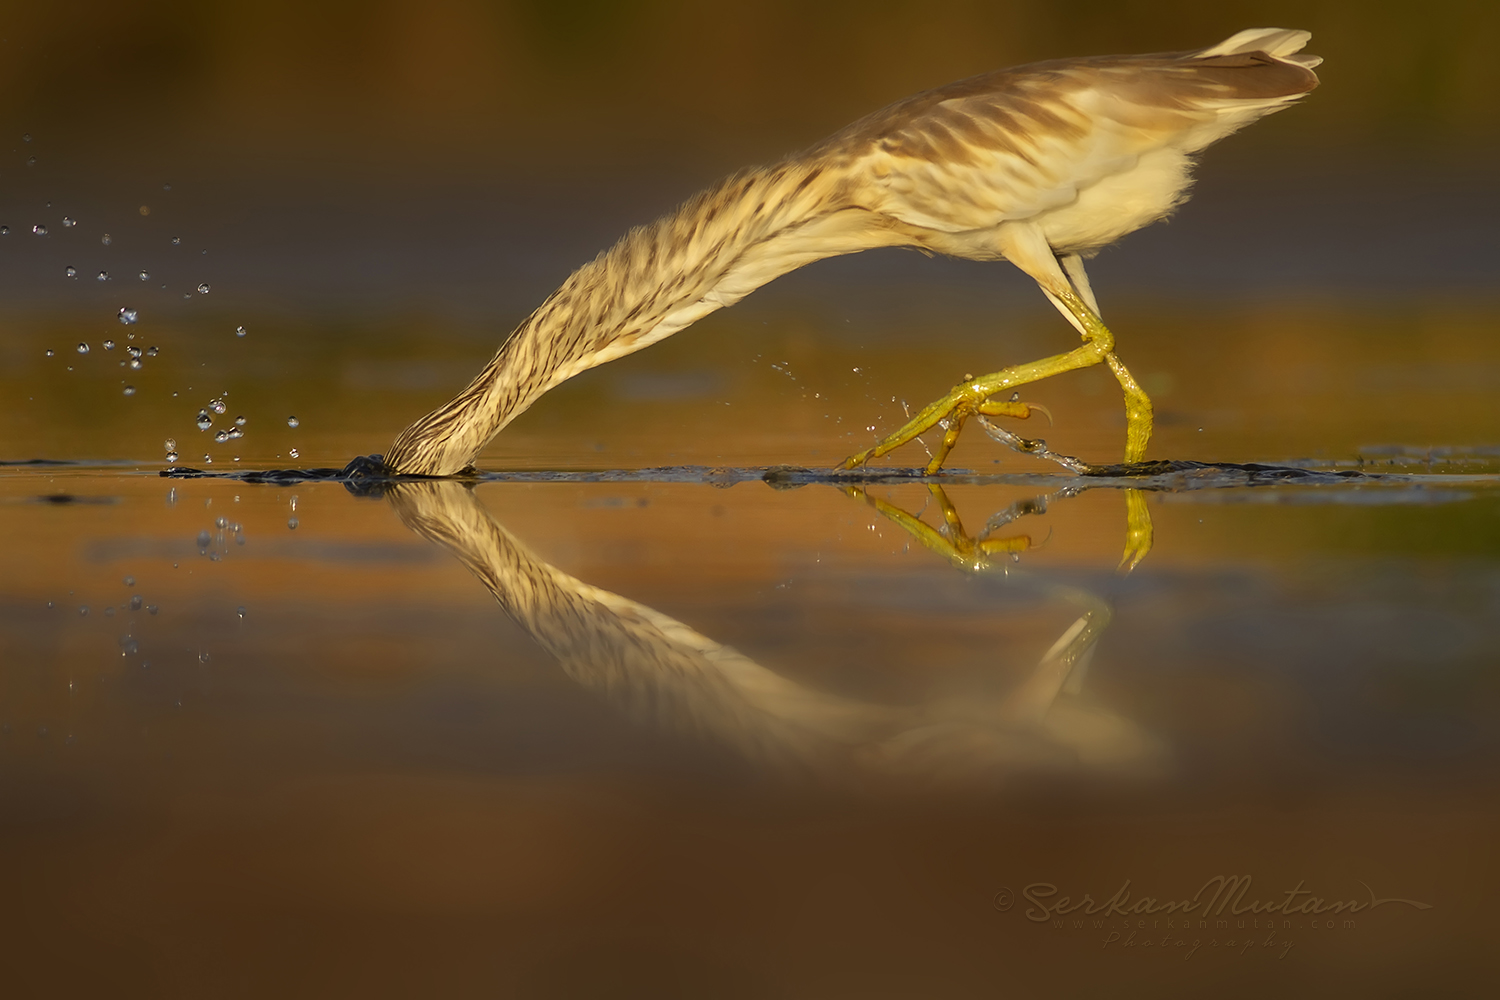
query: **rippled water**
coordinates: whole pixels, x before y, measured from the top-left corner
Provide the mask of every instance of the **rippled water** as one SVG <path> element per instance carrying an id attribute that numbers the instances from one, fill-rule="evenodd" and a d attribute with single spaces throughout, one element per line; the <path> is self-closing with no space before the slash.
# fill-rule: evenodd
<path id="1" fill-rule="evenodd" d="M 1053 996 L 1098 989 L 1246 989 L 1390 993 L 1417 984 L 1462 996 L 1481 976 L 1493 896 L 1500 630 L 1500 365 L 1490 312 L 1408 308 L 1380 313 L 1286 304 L 1217 316 L 1125 310 L 1115 321 L 1124 355 L 1159 401 L 1154 458 L 1273 463 L 1283 472 L 1183 467 L 1148 480 L 1076 479 L 973 435 L 938 482 L 898 474 L 839 480 L 818 473 L 968 370 L 1046 352 L 1061 335 L 1056 320 L 1025 313 L 997 341 L 993 314 L 885 317 L 861 332 L 771 300 L 568 383 L 495 441 L 478 482 L 352 484 L 300 473 L 384 449 L 400 426 L 465 381 L 492 345 L 416 321 L 349 338 L 268 315 L 226 316 L 213 334 L 140 316 L 141 343 L 159 347 L 121 395 L 118 352 L 70 350 L 110 328 L 57 315 L 20 325 L 5 351 L 0 510 L 0 834 L 8 866 L 5 933 L 27 991 L 100 987 L 159 994 L 302 993 L 723 996 Z M 1020 428 L 1097 462 L 1115 459 L 1123 436 L 1117 396 L 1092 371 L 1035 387 L 1056 425 Z M 1145 501 L 1155 546 L 1132 573 L 1119 570 L 1133 497 Z M 1249 876 L 1232 906 L 1216 876 Z M 895 467 L 926 461 L 913 445 Z"/>

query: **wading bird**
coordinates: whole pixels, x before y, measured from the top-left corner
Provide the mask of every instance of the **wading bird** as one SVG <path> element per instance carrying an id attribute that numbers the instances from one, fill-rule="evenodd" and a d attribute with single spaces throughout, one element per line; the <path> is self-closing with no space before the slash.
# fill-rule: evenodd
<path id="1" fill-rule="evenodd" d="M 579 269 L 511 334 L 488 365 L 457 397 L 405 428 L 383 459 L 394 473 L 443 476 L 466 470 L 491 438 L 547 391 L 580 372 L 659 342 L 783 274 L 819 259 L 894 245 L 976 260 L 1008 260 L 1028 274 L 1083 337 L 1084 344 L 1068 352 L 964 381 L 882 441 L 842 463 L 852 469 L 940 425 L 946 434 L 927 471 L 939 470 L 969 416 L 1028 416 L 1031 408 L 1013 394 L 1016 387 L 1071 370 L 1106 362 L 1123 388 L 1127 421 L 1126 463 L 1142 461 L 1152 428 L 1151 402 L 1114 353 L 1114 337 L 1103 323 L 1082 262 L 1099 249 L 1167 215 L 1186 198 L 1194 154 L 1264 115 L 1280 110 L 1317 86 L 1316 56 L 1298 54 L 1311 36 L 1305 31 L 1251 28 L 1200 52 L 1058 60 L 986 74 L 913 96 L 860 120 L 813 147 L 772 167 L 743 170 L 689 200 L 676 212 L 626 234 L 615 246 Z"/>

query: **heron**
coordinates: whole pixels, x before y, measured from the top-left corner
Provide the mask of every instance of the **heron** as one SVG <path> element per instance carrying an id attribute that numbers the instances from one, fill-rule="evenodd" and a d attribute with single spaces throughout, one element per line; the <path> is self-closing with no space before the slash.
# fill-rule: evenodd
<path id="1" fill-rule="evenodd" d="M 1300 53 L 1311 36 L 1307 31 L 1263 28 L 1243 30 L 1217 45 L 1191 52 L 1056 60 L 984 74 L 911 96 L 852 124 L 812 147 L 771 166 L 741 170 L 689 199 L 676 211 L 632 231 L 572 275 L 512 332 L 480 374 L 456 396 L 403 430 L 382 461 L 396 475 L 448 476 L 467 471 L 490 439 L 546 392 L 578 373 L 648 347 L 795 269 L 821 259 L 883 247 L 906 247 L 959 258 L 1011 262 L 1032 278 L 1083 339 L 1073 350 L 963 381 L 870 448 L 847 457 L 841 467 L 854 470 L 939 426 L 944 435 L 925 472 L 937 475 L 970 417 L 1029 417 L 1035 407 L 1019 399 L 1018 387 L 1080 368 L 1106 363 L 1122 389 L 1126 418 L 1125 463 L 1143 462 L 1152 429 L 1152 402 L 1116 354 L 1114 335 L 1104 324 L 1083 263 L 1100 249 L 1168 215 L 1186 199 L 1195 155 L 1231 133 L 1298 100 L 1317 86 L 1319 57 Z"/>

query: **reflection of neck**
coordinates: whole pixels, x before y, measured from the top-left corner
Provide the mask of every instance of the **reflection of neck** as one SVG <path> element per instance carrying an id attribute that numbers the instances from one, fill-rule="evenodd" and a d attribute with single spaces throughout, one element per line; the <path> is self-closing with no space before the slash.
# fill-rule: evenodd
<path id="1" fill-rule="evenodd" d="M 1097 708 L 1058 716 L 1053 701 L 1075 667 L 1090 654 L 1109 611 L 1096 599 L 1082 598 L 1087 608 L 1010 696 L 998 702 L 975 699 L 910 707 L 872 705 L 805 688 L 657 611 L 571 577 L 535 556 L 493 519 L 465 485 L 452 481 L 395 483 L 387 495 L 401 520 L 413 531 L 447 548 L 490 590 L 507 614 L 558 660 L 573 680 L 603 693 L 641 721 L 709 735 L 728 743 L 752 760 L 795 764 L 814 771 L 845 771 L 851 766 L 962 776 L 1015 768 L 1077 763 L 1080 757 L 1102 767 L 1140 764 L 1155 753 L 1150 741 L 1127 721 Z"/>
<path id="2" fill-rule="evenodd" d="M 400 518 L 413 531 L 447 548 L 487 587 L 511 619 L 527 631 L 578 683 L 602 691 L 640 720 L 711 734 L 734 744 L 754 758 L 794 756 L 814 761 L 833 745 L 860 741 L 891 720 L 891 710 L 856 704 L 802 687 L 657 611 L 573 578 L 535 556 L 489 516 L 470 491 L 451 481 L 400 483 L 388 495 Z"/>
<path id="3" fill-rule="evenodd" d="M 853 208 L 834 172 L 813 161 L 792 161 L 773 168 L 749 170 L 726 179 L 650 225 L 634 229 L 609 250 L 576 271 L 509 338 L 479 376 L 454 399 L 404 430 L 384 459 L 390 470 L 406 474 L 450 475 L 468 466 L 492 437 L 546 391 L 582 371 L 646 347 L 735 302 L 770 280 L 812 261 L 870 245 L 870 213 Z"/>

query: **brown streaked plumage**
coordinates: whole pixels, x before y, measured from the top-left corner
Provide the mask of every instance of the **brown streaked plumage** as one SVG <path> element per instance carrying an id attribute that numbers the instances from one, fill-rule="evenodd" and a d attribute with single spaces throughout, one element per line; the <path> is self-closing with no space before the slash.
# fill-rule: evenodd
<path id="1" fill-rule="evenodd" d="M 579 372 L 651 345 L 781 275 L 815 260 L 885 246 L 906 246 L 978 260 L 1008 259 L 1032 276 L 1085 339 L 1073 352 L 964 383 L 874 448 L 846 461 L 849 467 L 887 452 L 937 424 L 949 432 L 929 469 L 936 472 L 970 415 L 1026 415 L 1025 405 L 992 402 L 995 392 L 1067 370 L 1107 361 L 1125 391 L 1128 422 L 1127 462 L 1141 459 L 1151 428 L 1150 403 L 1113 353 L 1113 337 L 1103 325 L 1081 261 L 1104 246 L 1170 213 L 1185 197 L 1193 153 L 1314 89 L 1317 57 L 1296 55 L 1310 36 L 1300 31 L 1252 28 L 1202 52 L 1053 61 L 979 76 L 911 97 L 856 122 L 817 145 L 772 167 L 744 170 L 690 199 L 676 212 L 636 230 L 574 274 L 518 327 L 483 371 L 456 398 L 404 429 L 383 460 L 390 470 L 403 474 L 450 475 L 469 467 L 490 439 L 547 390 Z"/>

